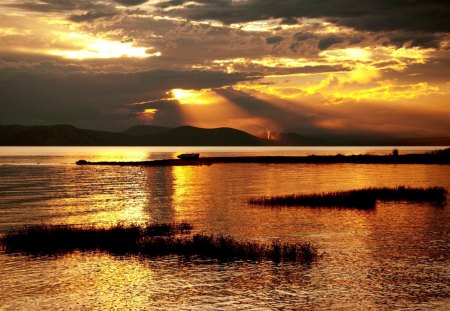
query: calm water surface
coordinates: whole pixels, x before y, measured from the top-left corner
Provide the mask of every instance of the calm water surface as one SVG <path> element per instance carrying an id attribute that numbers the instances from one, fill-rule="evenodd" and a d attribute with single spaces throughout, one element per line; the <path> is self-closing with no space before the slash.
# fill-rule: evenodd
<path id="1" fill-rule="evenodd" d="M 449 310 L 450 304 L 450 206 L 438 207 L 426 204 L 394 203 L 379 203 L 375 211 L 363 211 L 296 208 L 263 208 L 246 205 L 246 200 L 252 196 L 318 192 L 380 186 L 443 186 L 450 192 L 450 166 L 428 165 L 279 164 L 273 165 L 249 164 L 231 164 L 185 167 L 113 167 L 77 166 L 72 163 L 80 159 L 95 161 L 134 161 L 175 157 L 180 152 L 200 151 L 204 156 L 223 155 L 294 155 L 317 154 L 388 154 L 391 148 L 218 148 L 83 148 L 1 147 L 0 152 L 0 233 L 14 226 L 36 223 L 111 225 L 119 222 L 141 224 L 156 222 L 190 221 L 198 232 L 228 234 L 240 239 L 249 239 L 269 243 L 275 239 L 286 241 L 308 241 L 318 246 L 323 257 L 310 265 L 237 262 L 225 264 L 199 261 L 187 262 L 177 257 L 150 259 L 135 257 L 118 257 L 102 254 L 71 254 L 60 258 L 32 257 L 0 254 L 0 309 L 48 310 L 61 309 L 231 309 L 285 309 L 316 310 L 339 309 L 378 310 L 407 309 Z M 427 151 L 427 147 L 399 148 L 401 153 Z"/>

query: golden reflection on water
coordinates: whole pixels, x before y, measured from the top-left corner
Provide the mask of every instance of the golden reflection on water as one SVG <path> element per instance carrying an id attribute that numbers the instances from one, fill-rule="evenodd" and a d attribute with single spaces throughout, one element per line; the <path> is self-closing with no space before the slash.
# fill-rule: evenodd
<path id="1" fill-rule="evenodd" d="M 153 284 L 154 273 L 152 268 L 141 263 L 138 259 L 131 257 L 120 258 L 104 254 L 83 254 L 75 253 L 56 258 L 37 258 L 27 259 L 23 257 L 0 257 L 0 261 L 8 275 L 2 282 L 2 290 L 0 294 L 0 309 L 25 310 L 66 310 L 70 309 L 79 310 L 88 309 L 103 310 L 108 309 L 129 310 L 138 306 L 148 305 L 149 288 L 148 284 Z M 22 260 L 24 265 L 18 268 L 15 261 Z M 16 286 L 19 279 L 21 286 Z M 9 267 L 15 271 L 8 271 Z"/>
<path id="2" fill-rule="evenodd" d="M 244 211 L 245 199 L 242 195 L 245 188 L 241 182 L 248 183 L 244 171 L 237 175 L 232 174 L 228 175 L 233 171 L 230 166 L 224 165 L 213 165 L 211 166 L 185 166 L 173 167 L 174 188 L 173 197 L 173 206 L 177 213 L 177 219 L 187 220 L 197 225 L 197 229 L 224 234 L 233 234 L 240 222 L 245 216 L 238 214 L 240 210 Z"/>
<path id="3" fill-rule="evenodd" d="M 399 185 L 422 187 L 440 185 L 450 190 L 449 166 L 406 165 L 232 165 L 221 164 L 208 166 L 146 167 L 2 167 L 0 205 L 3 209 L 0 218 L 4 227 L 19 219 L 21 223 L 43 222 L 105 225 L 119 222 L 143 224 L 153 222 L 190 221 L 197 231 L 231 235 L 237 238 L 269 242 L 275 239 L 286 241 L 309 241 L 327 254 L 311 267 L 290 266 L 234 264 L 200 265 L 181 263 L 173 259 L 161 258 L 138 261 L 134 257 L 124 260 L 106 255 L 74 255 L 61 260 L 16 258 L 0 255 L 1 288 L 0 303 L 22 309 L 31 306 L 51 306 L 96 309 L 160 306 L 173 309 L 195 306 L 199 308 L 213 302 L 217 309 L 259 306 L 263 309 L 294 306 L 325 309 L 343 308 L 383 309 L 387 300 L 395 310 L 407 306 L 411 301 L 421 308 L 420 301 L 443 301 L 449 294 L 448 209 L 421 204 L 401 203 L 379 203 L 374 211 L 300 208 L 263 208 L 246 205 L 246 200 L 253 196 L 316 192 Z"/>
<path id="4" fill-rule="evenodd" d="M 143 265 L 135 258 L 128 257 L 123 259 L 103 255 L 95 261 L 91 263 L 95 265 L 95 274 L 86 276 L 86 283 L 83 285 L 94 291 L 97 298 L 98 307 L 102 307 L 106 305 L 114 306 L 115 309 L 122 310 L 133 308 L 133 306 L 140 305 L 147 301 L 148 293 L 142 289 L 147 288 L 149 283 L 153 283 L 154 274 L 152 269 Z M 129 295 L 125 292 L 133 292 L 133 295 Z M 120 260 L 128 261 L 125 265 Z M 126 296 L 127 299 L 124 299 L 119 296 Z"/>
<path id="5" fill-rule="evenodd" d="M 145 171 L 138 168 L 131 168 L 81 167 L 74 169 L 66 169 L 62 167 L 55 171 L 61 176 L 55 176 L 46 182 L 47 186 L 54 183 L 58 192 L 44 203 L 51 208 L 45 212 L 51 223 L 90 224 L 103 226 L 123 223 L 144 224 L 150 221 L 146 202 L 147 194 L 145 184 Z M 60 184 L 63 178 L 65 183 Z"/>
<path id="6" fill-rule="evenodd" d="M 212 180 L 220 177 L 211 175 L 207 167 L 203 166 L 176 166 L 172 168 L 172 177 L 174 182 L 173 197 L 173 206 L 177 214 L 181 217 L 185 217 L 184 215 L 196 213 L 199 217 L 207 217 L 207 215 L 199 215 L 198 210 L 203 206 L 210 204 L 210 196 L 216 193 L 215 188 L 219 182 Z"/>
<path id="7" fill-rule="evenodd" d="M 171 222 L 175 221 L 175 212 L 173 206 L 173 200 L 174 182 L 172 174 L 173 167 L 168 166 L 163 166 L 159 167 L 154 167 L 142 168 L 145 172 L 145 186 L 139 191 L 143 191 L 146 197 L 145 208 L 145 212 L 147 213 L 148 217 L 151 222 Z"/>
<path id="8" fill-rule="evenodd" d="M 141 161 L 146 159 L 150 159 L 152 154 L 144 149 L 140 148 L 127 148 L 125 153 L 123 148 L 111 147 L 103 147 L 98 149 L 100 150 L 95 154 L 95 158 L 99 161 Z"/>

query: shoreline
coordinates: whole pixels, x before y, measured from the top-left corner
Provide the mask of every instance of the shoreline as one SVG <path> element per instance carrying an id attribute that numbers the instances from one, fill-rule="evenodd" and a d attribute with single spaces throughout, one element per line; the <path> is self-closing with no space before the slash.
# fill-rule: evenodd
<path id="1" fill-rule="evenodd" d="M 450 164 L 450 148 L 423 154 L 387 155 L 355 155 L 345 156 L 340 154 L 332 156 L 327 155 L 291 156 L 247 156 L 225 157 L 201 157 L 198 159 L 169 159 L 145 161 L 106 161 L 92 162 L 84 160 L 80 160 L 75 163 L 78 165 L 104 165 L 127 166 L 190 166 L 220 164 L 237 164 L 241 163 L 252 164 L 429 164 L 446 165 Z"/>

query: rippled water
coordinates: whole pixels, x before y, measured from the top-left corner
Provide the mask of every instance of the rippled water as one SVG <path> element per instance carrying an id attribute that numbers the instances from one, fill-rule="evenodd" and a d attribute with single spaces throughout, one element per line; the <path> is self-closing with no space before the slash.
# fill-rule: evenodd
<path id="1" fill-rule="evenodd" d="M 308 241 L 318 246 L 323 257 L 310 265 L 237 262 L 224 264 L 215 262 L 185 261 L 176 257 L 153 259 L 134 257 L 115 257 L 103 254 L 73 254 L 59 258 L 33 257 L 0 254 L 0 309 L 162 309 L 359 309 L 448 309 L 450 305 L 450 208 L 425 204 L 395 203 L 379 203 L 375 211 L 363 211 L 296 208 L 265 208 L 249 206 L 245 202 L 251 196 L 344 190 L 376 186 L 443 186 L 450 192 L 450 166 L 428 165 L 371 165 L 337 164 L 319 165 L 299 164 L 293 165 L 229 164 L 186 167 L 85 167 L 72 164 L 77 160 L 141 160 L 174 157 L 177 153 L 200 150 L 204 155 L 266 155 L 390 153 L 390 148 L 280 148 L 39 148 L 0 148 L 0 232 L 14 226 L 35 223 L 61 223 L 107 225 L 119 222 L 143 224 L 154 222 L 190 221 L 199 232 L 228 234 L 237 238 L 269 242 L 276 238 L 285 241 Z M 408 148 L 399 152 L 415 152 L 424 148 Z"/>

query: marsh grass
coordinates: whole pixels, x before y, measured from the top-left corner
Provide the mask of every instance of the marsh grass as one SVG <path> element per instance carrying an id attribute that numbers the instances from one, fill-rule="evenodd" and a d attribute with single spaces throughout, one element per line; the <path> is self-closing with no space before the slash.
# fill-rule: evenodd
<path id="1" fill-rule="evenodd" d="M 185 234 L 190 233 L 193 228 L 194 227 L 190 224 L 186 222 L 180 222 L 182 223 L 174 224 L 167 224 L 163 223 L 159 224 L 154 224 L 147 226 L 143 229 L 143 235 L 148 236 L 163 236 L 179 234 Z"/>
<path id="2" fill-rule="evenodd" d="M 179 238 L 171 238 L 161 237 L 147 239 L 142 245 L 141 254 L 152 256 L 169 255 L 175 254 L 184 256 L 188 258 L 195 256 L 206 258 L 213 258 L 222 261 L 245 260 L 255 261 L 266 260 L 271 260 L 274 262 L 311 262 L 317 258 L 317 249 L 309 243 L 285 243 L 275 242 L 271 244 L 264 244 L 246 241 L 238 241 L 229 236 L 196 234 L 191 237 Z"/>
<path id="3" fill-rule="evenodd" d="M 445 204 L 447 191 L 442 187 L 420 188 L 416 188 L 400 186 L 395 188 L 372 188 L 316 194 L 305 194 L 254 198 L 251 199 L 247 202 L 254 205 L 275 206 L 296 206 L 319 207 L 344 208 L 351 208 L 367 210 L 375 208 L 377 201 L 391 201 L 428 202 L 440 205 Z"/>
<path id="4" fill-rule="evenodd" d="M 121 224 L 108 228 L 88 226 L 62 225 L 34 225 L 26 226 L 8 231 L 1 239 L 3 247 L 7 252 L 24 252 L 38 254 L 62 253 L 77 250 L 85 251 L 106 249 L 112 252 L 123 253 L 132 253 L 137 251 L 139 247 L 139 240 L 146 236 L 173 236 L 178 233 L 182 234 L 189 233 L 192 227 L 189 223 L 183 223 L 174 224 L 157 224 L 141 227 L 134 225 L 130 225 L 126 226 Z"/>
<path id="5" fill-rule="evenodd" d="M 271 244 L 264 244 L 247 241 L 239 241 L 229 236 L 197 234 L 193 235 L 187 235 L 193 227 L 185 222 L 180 224 L 158 224 L 145 227 L 119 225 L 109 228 L 84 227 L 65 225 L 44 225 L 26 226 L 18 229 L 14 229 L 4 234 L 0 241 L 5 251 L 9 253 L 23 253 L 31 255 L 55 255 L 68 253 L 74 251 L 99 251 L 114 254 L 131 254 L 151 256 L 179 255 L 188 258 L 195 256 L 205 258 L 211 258 L 223 261 L 244 260 L 256 261 L 263 260 L 271 260 L 275 262 L 312 262 L 317 256 L 317 249 L 309 243 L 285 243 L 275 242 Z"/>

